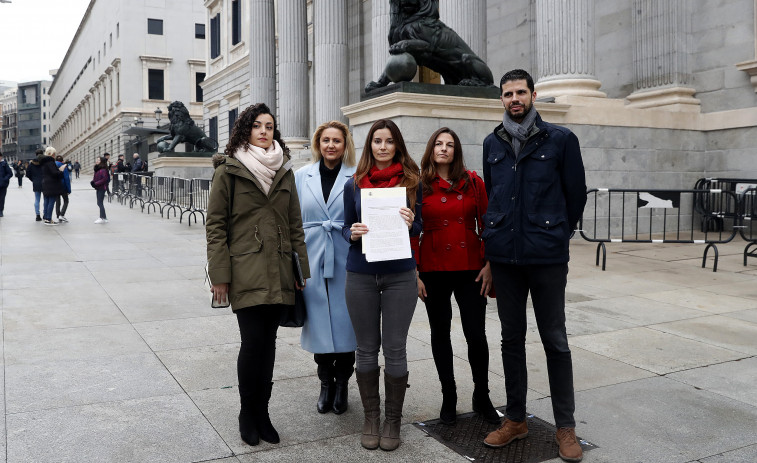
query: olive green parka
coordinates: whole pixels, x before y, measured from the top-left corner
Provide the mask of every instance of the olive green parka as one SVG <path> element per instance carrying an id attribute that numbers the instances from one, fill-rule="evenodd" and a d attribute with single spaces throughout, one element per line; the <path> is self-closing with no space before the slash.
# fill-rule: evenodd
<path id="1" fill-rule="evenodd" d="M 309 268 L 299 203 L 290 157 L 284 153 L 283 165 L 276 173 L 268 194 L 264 193 L 258 180 L 236 159 L 217 154 L 213 159 L 215 168 L 208 206 L 206 224 L 207 254 L 210 280 L 213 284 L 230 283 L 229 294 L 232 310 L 267 304 L 294 305 L 294 277 L 291 254 L 293 249 L 299 253 L 301 267 L 305 278 L 309 278 Z M 234 194 L 230 220 L 228 216 L 232 177 L 234 180 Z M 230 244 L 227 245 L 227 227 L 229 231 Z"/>

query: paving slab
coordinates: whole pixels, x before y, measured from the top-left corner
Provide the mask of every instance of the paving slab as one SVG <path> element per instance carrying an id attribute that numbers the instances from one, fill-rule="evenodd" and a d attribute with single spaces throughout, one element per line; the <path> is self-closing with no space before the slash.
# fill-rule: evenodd
<path id="1" fill-rule="evenodd" d="M 706 316 L 706 312 L 687 308 L 672 304 L 654 301 L 637 296 L 624 296 L 620 297 L 572 304 L 573 308 L 622 321 L 639 326 L 661 323 L 671 321 Z"/>
<path id="2" fill-rule="evenodd" d="M 31 461 L 81 462 L 88 461 L 137 462 L 171 462 L 182 463 L 224 458 L 232 456 L 232 452 L 188 397 L 183 394 L 52 409 L 7 415 L 7 455 L 10 462 Z"/>
<path id="3" fill-rule="evenodd" d="M 571 339 L 570 344 L 606 357 L 614 359 L 660 375 L 674 372 L 743 358 L 747 355 L 678 336 L 643 327 L 598 334 L 589 336 L 579 336 Z"/>
<path id="4" fill-rule="evenodd" d="M 748 404 L 757 407 L 757 369 L 757 357 L 752 357 L 746 359 L 718 364 L 669 374 L 667 377 L 689 384 L 698 388 L 713 392 Z"/>
<path id="5" fill-rule="evenodd" d="M 6 407 L 9 413 L 16 413 L 55 408 L 165 395 L 178 394 L 182 392 L 181 388 L 159 360 L 151 353 L 142 353 L 84 359 L 9 365 L 5 369 L 6 382 L 5 387 Z"/>
<path id="6" fill-rule="evenodd" d="M 131 323 L 140 322 L 214 315 L 215 311 L 209 307 L 209 299 L 203 288 L 187 281 L 177 281 L 171 284 L 170 289 L 161 281 L 144 282 L 115 284 L 107 287 L 108 293 Z"/>
<path id="7" fill-rule="evenodd" d="M 752 407 L 714 393 L 700 390 L 665 377 L 654 377 L 576 393 L 576 409 L 577 433 L 598 446 L 584 462 L 601 461 L 659 463 L 681 463 L 693 461 L 713 455 L 715 451 L 730 451 L 757 443 L 757 435 L 754 431 L 754 423 L 757 418 L 757 407 Z M 552 418 L 550 399 L 541 399 L 529 404 L 529 411 L 549 422 Z"/>
<path id="8" fill-rule="evenodd" d="M 153 351 L 161 351 L 241 342 L 236 316 L 232 314 L 230 309 L 217 309 L 212 316 L 133 323 L 134 327 Z"/>
<path id="9" fill-rule="evenodd" d="M 710 316 L 655 325 L 650 325 L 649 328 L 673 334 L 689 339 L 701 341 L 707 344 L 722 347 L 734 351 L 757 356 L 757 323 L 745 321 L 718 315 Z"/>
<path id="10" fill-rule="evenodd" d="M 702 463 L 753 463 L 757 461 L 757 445 L 750 445 L 731 451 L 698 460 Z"/>
<path id="11" fill-rule="evenodd" d="M 757 300 L 746 298 L 736 297 L 724 295 L 702 290 L 697 288 L 689 288 L 684 291 L 678 290 L 644 294 L 639 297 L 651 300 L 673 304 L 710 313 L 720 314 L 748 309 L 752 309 L 757 308 Z"/>
<path id="12" fill-rule="evenodd" d="M 725 315 L 729 317 L 740 320 L 749 321 L 747 322 L 757 323 L 757 309 L 750 309 L 736 312 L 732 312 Z"/>

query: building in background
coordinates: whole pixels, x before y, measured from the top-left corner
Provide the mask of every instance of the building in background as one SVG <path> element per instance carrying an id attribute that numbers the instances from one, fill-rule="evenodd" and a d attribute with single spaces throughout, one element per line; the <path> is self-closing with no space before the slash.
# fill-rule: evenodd
<path id="1" fill-rule="evenodd" d="M 202 96 L 198 86 L 205 74 L 205 10 L 202 0 L 165 0 L 158 2 L 135 2 L 124 0 L 91 0 L 51 88 L 52 132 L 50 144 L 68 159 L 78 160 L 85 171 L 91 169 L 96 158 L 106 152 L 126 155 L 129 160 L 134 152 L 146 159 L 157 132 L 156 109 L 162 109 L 164 125 L 167 121 L 166 105 L 175 100 L 184 102 L 193 118 L 202 126 Z"/>
<path id="2" fill-rule="evenodd" d="M 547 120 L 572 128 L 582 143 L 589 186 L 691 188 L 697 178 L 704 176 L 757 176 L 752 143 L 757 136 L 757 8 L 755 0 L 722 0 L 716 10 L 712 2 L 621 0 L 446 0 L 439 2 L 441 20 L 454 29 L 490 67 L 497 83 L 504 72 L 518 67 L 528 70 L 537 81 L 538 109 Z M 469 167 L 481 168 L 481 142 L 486 134 L 466 122 L 472 117 L 487 118 L 492 130 L 501 119 L 503 110 L 498 100 L 478 107 L 472 99 L 466 111 L 458 111 L 461 100 L 439 97 L 430 102 L 409 94 L 385 98 L 393 103 L 361 102 L 361 90 L 380 75 L 388 58 L 389 0 L 332 1 L 324 0 L 206 0 L 208 33 L 206 44 L 208 69 L 203 87 L 205 124 L 224 147 L 235 117 L 248 105 L 262 100 L 275 109 L 284 139 L 293 147 L 305 146 L 316 125 L 334 118 L 351 122 L 359 151 L 365 131 L 355 124 L 355 113 L 364 121 L 381 117 L 398 117 L 403 132 L 422 139 L 444 123 L 462 135 Z M 431 83 L 439 78 L 421 69 L 415 80 Z M 424 143 L 414 142 L 408 147 L 416 160 L 422 153 Z"/>
<path id="3" fill-rule="evenodd" d="M 18 159 L 29 160 L 34 158 L 36 150 L 47 146 L 50 132 L 50 100 L 49 95 L 50 81 L 35 81 L 31 82 L 19 83 L 17 88 L 5 91 L 2 99 L 3 115 L 2 134 L 3 144 L 2 151 L 9 161 L 14 161 Z"/>
<path id="4" fill-rule="evenodd" d="M 10 156 L 12 152 L 15 160 L 17 150 L 17 140 L 18 136 L 17 131 L 17 91 L 15 85 L 12 87 L 8 86 L 4 86 L 5 89 L 0 93 L 0 109 L 1 113 L 0 122 L 0 151 L 11 160 Z"/>

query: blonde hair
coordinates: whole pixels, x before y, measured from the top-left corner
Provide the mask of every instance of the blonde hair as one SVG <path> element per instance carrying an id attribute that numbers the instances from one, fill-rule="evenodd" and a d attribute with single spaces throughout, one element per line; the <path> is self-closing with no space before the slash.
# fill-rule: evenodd
<path id="1" fill-rule="evenodd" d="M 356 163 L 355 147 L 354 142 L 348 127 L 340 121 L 333 120 L 322 124 L 316 129 L 311 141 L 311 149 L 313 162 L 316 163 L 320 161 L 323 156 L 320 150 L 320 139 L 324 131 L 329 128 L 334 128 L 341 131 L 345 140 L 345 149 L 342 158 L 342 162 L 347 166 L 354 166 Z"/>
<path id="2" fill-rule="evenodd" d="M 51 146 L 48 146 L 45 150 L 44 154 L 48 156 L 55 156 L 56 152 L 57 152 L 55 148 Z"/>

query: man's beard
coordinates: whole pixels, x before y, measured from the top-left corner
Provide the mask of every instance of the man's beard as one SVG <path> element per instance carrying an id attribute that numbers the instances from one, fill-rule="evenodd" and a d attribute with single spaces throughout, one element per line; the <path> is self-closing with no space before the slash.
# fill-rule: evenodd
<path id="1" fill-rule="evenodd" d="M 532 100 L 527 103 L 523 103 L 523 112 L 517 116 L 512 113 L 508 107 L 506 111 L 511 120 L 520 123 L 530 111 L 533 105 Z"/>

